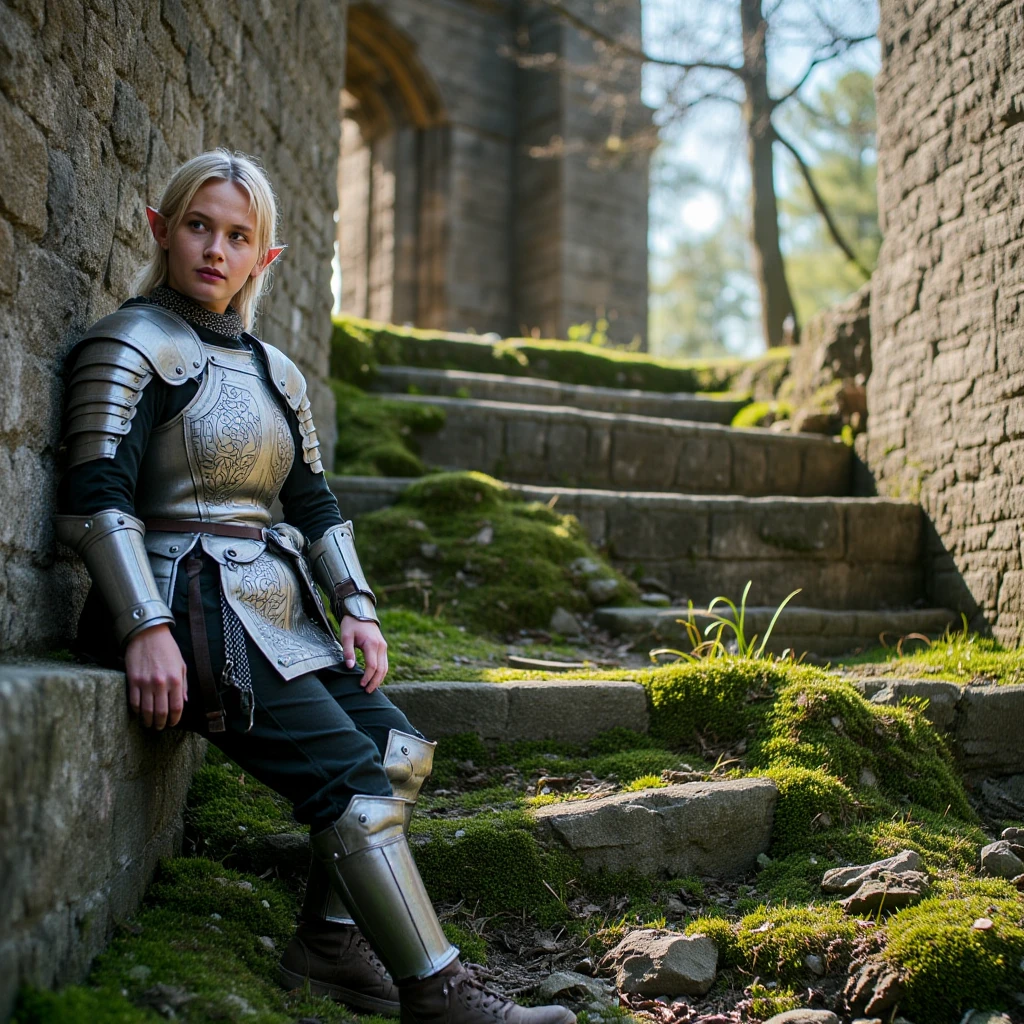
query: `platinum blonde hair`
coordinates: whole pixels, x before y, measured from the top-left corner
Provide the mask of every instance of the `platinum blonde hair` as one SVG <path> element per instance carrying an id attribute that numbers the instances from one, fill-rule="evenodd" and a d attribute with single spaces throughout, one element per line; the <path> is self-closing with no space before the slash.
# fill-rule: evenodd
<path id="1" fill-rule="evenodd" d="M 199 188 L 211 180 L 225 180 L 241 186 L 249 196 L 251 213 L 255 216 L 255 247 L 261 260 L 273 243 L 277 222 L 277 202 L 271 185 L 264 171 L 252 157 L 219 148 L 197 155 L 178 167 L 167 184 L 157 210 L 166 219 L 169 235 L 177 229 Z M 251 330 L 256 318 L 260 299 L 270 286 L 269 268 L 255 278 L 249 277 L 233 298 L 231 303 L 242 318 L 246 331 Z M 133 283 L 134 294 L 147 295 L 168 280 L 168 253 L 154 239 L 152 256 L 139 272 Z"/>

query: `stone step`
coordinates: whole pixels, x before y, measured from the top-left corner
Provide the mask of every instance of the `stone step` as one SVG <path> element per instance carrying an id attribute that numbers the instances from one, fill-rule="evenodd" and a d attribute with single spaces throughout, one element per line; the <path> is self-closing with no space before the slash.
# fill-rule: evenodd
<path id="1" fill-rule="evenodd" d="M 441 406 L 447 414 L 446 424 L 438 432 L 415 435 L 424 462 L 445 469 L 478 470 L 506 480 L 526 483 L 703 494 L 816 496 L 849 494 L 852 450 L 837 439 L 812 435 L 778 434 L 761 428 L 743 429 L 630 414 L 447 397 L 391 395 L 396 400 Z"/>
<path id="2" fill-rule="evenodd" d="M 895 610 L 835 610 L 787 606 L 776 623 L 767 646 L 769 652 L 779 654 L 788 649 L 799 655 L 806 652 L 825 658 L 873 648 L 883 642 L 893 647 L 900 638 L 911 633 L 920 633 L 932 637 L 940 636 L 947 628 L 959 626 L 959 616 L 951 610 L 930 608 Z M 686 608 L 655 609 L 614 607 L 597 609 L 594 620 L 613 634 L 647 639 L 653 647 L 666 646 L 686 651 L 690 649 L 687 631 L 681 621 L 689 616 Z M 744 630 L 748 639 L 756 635 L 763 638 L 775 612 L 776 607 L 747 607 Z M 706 610 L 694 609 L 694 619 L 703 636 L 705 626 L 713 621 Z M 727 629 L 722 638 L 726 641 L 732 638 L 733 633 Z"/>
<path id="3" fill-rule="evenodd" d="M 527 501 L 555 502 L 556 510 L 577 516 L 591 541 L 622 571 L 656 579 L 670 597 L 683 606 L 690 600 L 700 607 L 721 594 L 737 601 L 748 579 L 753 581 L 751 599 L 760 604 L 777 606 L 793 589 L 802 588 L 795 604 L 832 609 L 871 607 L 880 602 L 910 606 L 923 594 L 920 564 L 922 513 L 915 504 L 877 498 L 748 498 L 511 485 L 510 489 Z M 410 480 L 361 477 L 332 477 L 330 481 L 345 515 L 356 515 L 393 503 Z"/>
<path id="4" fill-rule="evenodd" d="M 511 403 L 550 406 L 564 406 L 610 413 L 627 413 L 698 422 L 730 424 L 736 413 L 748 403 L 745 399 L 712 398 L 683 392 L 665 393 L 572 384 L 527 377 L 518 377 L 495 373 L 486 373 L 401 366 L 379 366 L 371 391 L 391 392 L 478 399 Z"/>
<path id="5" fill-rule="evenodd" d="M 648 712 L 645 690 L 637 683 L 613 681 L 556 680 L 501 683 L 437 682 L 391 683 L 386 688 L 387 695 L 425 735 L 431 738 L 472 733 L 489 742 L 511 742 L 523 740 L 555 740 L 564 742 L 585 743 L 601 733 L 620 727 L 642 734 L 648 731 Z"/>

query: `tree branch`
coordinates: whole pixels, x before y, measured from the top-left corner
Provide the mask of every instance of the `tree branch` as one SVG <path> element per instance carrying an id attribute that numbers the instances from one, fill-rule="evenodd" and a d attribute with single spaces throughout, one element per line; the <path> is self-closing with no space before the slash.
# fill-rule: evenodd
<path id="1" fill-rule="evenodd" d="M 866 269 L 852 249 L 842 236 L 824 200 L 816 186 L 809 167 L 792 143 L 782 136 L 772 125 L 773 138 L 789 151 L 795 160 L 811 194 L 815 206 L 825 222 L 828 231 L 833 240 L 847 258 L 867 280 L 871 277 L 870 271 Z"/>
<path id="2" fill-rule="evenodd" d="M 796 84 L 779 97 L 771 100 L 771 105 L 773 109 L 783 104 L 799 92 L 807 82 L 814 69 L 822 64 L 838 57 L 849 51 L 854 46 L 875 38 L 874 34 L 855 38 L 842 40 L 843 46 L 839 49 L 839 42 L 834 42 L 830 51 L 815 58 L 809 63 L 804 73 Z"/>
<path id="3" fill-rule="evenodd" d="M 742 78 L 744 68 L 713 61 L 682 61 L 654 56 L 639 48 L 627 44 L 596 27 L 567 8 L 558 0 L 539 0 L 543 5 L 586 35 L 625 55 L 642 62 L 687 70 L 712 70 L 730 73 Z"/>

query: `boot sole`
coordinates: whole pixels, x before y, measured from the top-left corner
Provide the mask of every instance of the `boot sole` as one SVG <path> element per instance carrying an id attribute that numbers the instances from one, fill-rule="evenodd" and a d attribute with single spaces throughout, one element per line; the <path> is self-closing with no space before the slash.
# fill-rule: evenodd
<path id="1" fill-rule="evenodd" d="M 398 1018 L 400 1011 L 400 1003 L 376 997 L 340 986 L 318 981 L 311 977 L 294 972 L 280 966 L 277 973 L 279 982 L 286 990 L 300 989 L 308 984 L 310 992 L 314 995 L 328 997 L 353 1009 Z"/>

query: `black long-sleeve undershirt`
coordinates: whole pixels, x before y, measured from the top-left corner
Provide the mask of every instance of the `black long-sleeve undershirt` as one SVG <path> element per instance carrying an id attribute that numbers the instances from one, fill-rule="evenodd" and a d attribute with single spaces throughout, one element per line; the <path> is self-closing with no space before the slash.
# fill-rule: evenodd
<path id="1" fill-rule="evenodd" d="M 105 509 L 115 509 L 134 515 L 134 497 L 139 471 L 152 430 L 172 419 L 185 408 L 198 391 L 199 382 L 190 380 L 180 385 L 170 385 L 156 375 L 143 390 L 128 434 L 123 437 L 113 458 L 101 458 L 70 468 L 60 481 L 57 498 L 58 510 L 65 514 L 87 516 Z M 336 498 L 329 488 L 324 473 L 313 473 L 302 459 L 302 440 L 294 413 L 282 403 L 293 439 L 295 454 L 292 466 L 280 493 L 285 520 L 302 531 L 311 542 L 320 538 L 326 530 L 342 521 Z M 193 323 L 192 327 L 205 343 L 238 350 L 246 344 Z M 263 358 L 257 348 L 255 358 Z"/>

